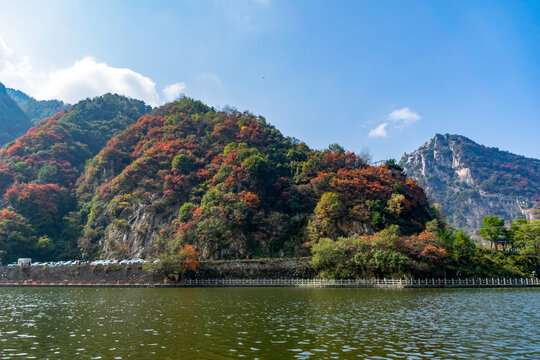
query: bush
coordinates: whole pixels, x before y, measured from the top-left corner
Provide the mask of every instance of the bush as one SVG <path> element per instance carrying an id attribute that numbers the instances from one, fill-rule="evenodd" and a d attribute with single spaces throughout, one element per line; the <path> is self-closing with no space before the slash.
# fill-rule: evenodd
<path id="1" fill-rule="evenodd" d="M 340 265 L 344 263 L 346 259 L 346 252 L 344 248 L 339 243 L 332 240 L 328 238 L 324 238 L 312 246 L 312 263 L 316 268 L 323 269 L 333 269 Z"/>
<path id="2" fill-rule="evenodd" d="M 181 153 L 174 157 L 174 158 L 172 162 L 172 167 L 176 169 L 185 174 L 189 174 L 193 169 L 194 163 L 192 158 L 188 155 Z"/>

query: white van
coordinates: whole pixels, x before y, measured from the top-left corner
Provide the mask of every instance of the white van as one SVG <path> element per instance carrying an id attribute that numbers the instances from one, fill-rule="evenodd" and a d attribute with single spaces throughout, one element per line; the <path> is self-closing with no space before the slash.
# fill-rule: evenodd
<path id="1" fill-rule="evenodd" d="M 18 265 L 21 266 L 30 266 L 31 264 L 31 258 L 19 258 L 18 261 Z"/>

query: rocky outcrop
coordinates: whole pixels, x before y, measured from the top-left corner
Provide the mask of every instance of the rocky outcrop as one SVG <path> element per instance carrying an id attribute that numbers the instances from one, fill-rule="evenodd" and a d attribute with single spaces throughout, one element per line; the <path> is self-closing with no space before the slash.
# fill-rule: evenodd
<path id="1" fill-rule="evenodd" d="M 540 199 L 540 160 L 528 158 L 480 145 L 465 137 L 457 135 L 438 134 L 411 154 L 404 154 L 400 163 L 408 175 L 415 179 L 435 202 L 440 204 L 450 224 L 457 228 L 463 228 L 474 235 L 484 216 L 498 215 L 508 221 L 518 218 L 533 218 L 535 213 L 532 209 Z"/>

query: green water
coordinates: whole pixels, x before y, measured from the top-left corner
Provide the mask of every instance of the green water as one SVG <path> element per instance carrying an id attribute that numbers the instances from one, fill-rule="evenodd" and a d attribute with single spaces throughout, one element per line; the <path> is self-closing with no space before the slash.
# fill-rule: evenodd
<path id="1" fill-rule="evenodd" d="M 540 289 L 404 289 L 398 290 L 350 289 L 246 288 L 154 289 L 24 288 L 0 288 L 0 358 L 121 359 L 130 358 L 151 359 L 218 359 L 227 358 L 272 359 L 381 358 L 440 359 L 459 358 L 512 359 L 540 359 Z"/>

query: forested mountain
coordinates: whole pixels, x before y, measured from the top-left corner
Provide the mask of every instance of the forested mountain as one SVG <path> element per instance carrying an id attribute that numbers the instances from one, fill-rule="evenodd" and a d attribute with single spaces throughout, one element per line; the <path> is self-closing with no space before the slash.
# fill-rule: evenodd
<path id="1" fill-rule="evenodd" d="M 12 259 L 19 255 L 35 256 L 39 258 L 56 257 L 68 254 L 77 254 L 76 239 L 78 235 L 78 218 L 71 212 L 77 208 L 74 188 L 77 180 L 84 168 L 86 161 L 98 153 L 112 137 L 120 132 L 150 110 L 142 101 L 130 99 L 116 95 L 108 94 L 97 98 L 84 100 L 73 106 L 67 112 L 63 111 L 41 122 L 8 146 L 0 150 L 0 191 L 3 200 L 0 206 L 4 209 L 0 216 L 0 248 L 5 251 L 5 259 Z"/>
<path id="2" fill-rule="evenodd" d="M 80 213 L 85 225 L 79 245 L 85 257 L 153 256 L 165 253 L 173 253 L 186 244 L 192 245 L 205 258 L 243 258 L 247 256 L 301 255 L 306 253 L 310 241 L 357 234 L 370 234 L 393 224 L 397 224 L 403 234 L 419 233 L 433 216 L 422 189 L 404 175 L 397 165 L 369 166 L 358 156 L 334 144 L 324 151 L 311 150 L 306 144 L 284 136 L 262 118 L 246 112 L 230 111 L 217 111 L 199 102 L 186 98 L 156 109 L 110 141 L 104 149 L 89 163 L 77 189 Z"/>
<path id="3" fill-rule="evenodd" d="M 450 224 L 458 228 L 463 228 L 472 233 L 479 227 L 483 216 L 499 215 L 504 220 L 523 218 L 531 219 L 539 212 L 533 208 L 540 200 L 540 160 L 528 158 L 494 148 L 482 146 L 467 138 L 459 135 L 437 135 L 410 155 L 404 155 L 400 162 L 407 174 L 416 180 L 436 202 L 440 204 L 447 215 Z"/>
<path id="4" fill-rule="evenodd" d="M 16 102 L 21 109 L 28 117 L 32 123 L 36 124 L 40 121 L 54 115 L 63 110 L 67 110 L 70 105 L 58 100 L 41 100 L 39 101 L 23 92 L 12 88 L 7 88 L 6 90 L 8 95 Z"/>
<path id="5" fill-rule="evenodd" d="M 19 107 L 15 101 L 8 95 L 5 86 L 0 82 L 0 147 L 25 133 L 33 124 L 26 115 Z"/>
<path id="6" fill-rule="evenodd" d="M 188 97 L 152 110 L 141 101 L 109 94 L 80 102 L 39 123 L 24 135 L 0 150 L 0 245 L 5 262 L 28 255 L 35 259 L 160 257 L 163 274 L 178 272 L 178 260 L 217 259 L 313 255 L 312 262 L 322 276 L 340 277 L 443 276 L 460 273 L 487 276 L 522 274 L 538 267 L 537 255 L 529 256 L 531 247 L 523 245 L 523 257 L 511 257 L 478 246 L 466 234 L 450 232 L 438 210 L 429 203 L 423 189 L 405 175 L 404 168 L 391 160 L 380 166 L 371 166 L 361 157 L 334 144 L 323 150 L 314 150 L 296 139 L 285 137 L 262 117 L 234 110 L 218 111 Z M 483 147 L 459 136 L 439 135 L 415 153 L 403 158 L 402 164 L 431 190 L 442 190 L 453 201 L 464 193 L 470 196 L 461 202 L 440 201 L 446 210 L 449 204 L 458 204 L 466 220 L 471 207 L 476 211 L 486 203 L 473 201 L 491 196 L 504 204 L 504 195 L 531 209 L 538 197 L 538 161 Z M 494 215 L 492 198 L 483 209 L 486 215 Z M 526 236 L 515 233 L 516 244 Z M 459 212 L 455 214 L 451 221 L 460 221 Z"/>

